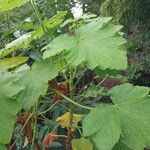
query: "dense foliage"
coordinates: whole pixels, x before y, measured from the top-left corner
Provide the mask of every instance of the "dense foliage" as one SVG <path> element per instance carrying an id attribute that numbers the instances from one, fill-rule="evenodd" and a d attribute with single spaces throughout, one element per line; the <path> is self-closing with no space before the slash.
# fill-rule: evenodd
<path id="1" fill-rule="evenodd" d="M 150 145 L 150 130 L 149 126 L 150 122 L 150 103 L 149 88 L 142 86 L 135 86 L 130 83 L 126 83 L 128 79 L 124 75 L 128 65 L 126 46 L 126 40 L 122 29 L 123 26 L 114 24 L 114 18 L 98 16 L 90 13 L 84 14 L 79 18 L 73 18 L 70 9 L 75 2 L 69 2 L 65 0 L 53 1 L 15 0 L 8 1 L 0 0 L 1 25 L 2 29 L 1 31 L 0 54 L 0 133 L 0 150 L 12 149 L 23 150 L 42 150 L 47 149 L 86 150 L 142 150 Z M 102 8 L 107 6 L 110 1 L 100 2 L 94 1 L 94 4 L 102 4 Z M 48 8 L 53 11 L 49 14 Z M 29 14 L 24 10 L 29 9 Z M 84 6 L 84 1 L 81 1 Z"/>

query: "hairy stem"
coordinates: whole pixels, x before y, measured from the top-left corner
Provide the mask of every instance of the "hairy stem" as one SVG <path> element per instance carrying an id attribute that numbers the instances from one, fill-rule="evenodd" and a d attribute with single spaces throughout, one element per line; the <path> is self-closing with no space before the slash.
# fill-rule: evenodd
<path id="1" fill-rule="evenodd" d="M 5 17 L 7 25 L 7 29 L 9 30 L 11 26 L 11 20 L 9 14 L 9 12 L 7 10 L 5 13 Z M 11 43 L 11 40 L 9 36 L 7 38 L 9 43 L 10 41 Z"/>
<path id="2" fill-rule="evenodd" d="M 20 136 L 28 122 L 31 118 L 33 116 L 32 112 L 29 117 L 28 117 L 26 121 L 22 127 L 17 138 L 14 142 L 9 149 L 9 150 L 13 150 L 12 149 L 14 146 L 16 142 Z"/>
<path id="3" fill-rule="evenodd" d="M 48 41 L 46 29 L 45 28 L 42 21 L 42 18 L 38 9 L 38 8 L 35 3 L 34 0 L 31 0 L 31 3 L 34 10 L 38 19 L 40 24 L 42 27 L 43 31 L 46 36 L 47 41 Z"/>
<path id="4" fill-rule="evenodd" d="M 74 89 L 75 88 L 85 73 L 87 69 L 87 68 L 83 70 L 80 74 L 78 78 L 78 79 L 74 85 Z"/>
<path id="5" fill-rule="evenodd" d="M 55 103 L 51 105 L 48 109 L 42 112 L 39 112 L 38 115 L 44 114 L 52 109 L 55 105 L 59 103 L 59 101 L 56 101 Z"/>
<path id="6" fill-rule="evenodd" d="M 60 92 L 58 90 L 54 89 L 55 92 L 65 99 L 69 102 L 77 106 L 88 110 L 92 110 L 94 108 L 91 107 L 85 106 L 78 103 L 68 97 L 64 95 Z"/>
<path id="7" fill-rule="evenodd" d="M 69 112 L 70 112 L 69 123 L 68 132 L 66 140 L 66 150 L 71 150 L 71 146 L 72 134 L 72 130 L 73 116 L 73 107 L 72 103 L 70 103 L 70 107 Z"/>
<path id="8" fill-rule="evenodd" d="M 70 104 L 69 113 L 70 111 L 69 123 L 68 132 L 66 142 L 66 150 L 71 150 L 71 146 L 72 134 L 72 130 L 73 116 L 73 105 L 71 102 Z M 70 89 L 70 97 L 72 100 L 74 96 L 73 83 L 73 76 L 71 72 L 70 75 L 71 73 L 70 77 L 70 81 L 69 85 Z"/>
<path id="9" fill-rule="evenodd" d="M 34 121 L 33 134 L 32 142 L 31 146 L 31 150 L 34 150 L 34 145 L 36 137 L 36 132 L 37 120 L 38 114 L 38 110 L 39 98 L 35 105 L 33 110 L 34 114 Z"/>
<path id="10" fill-rule="evenodd" d="M 109 76 L 108 74 L 97 86 L 97 87 L 101 85 Z"/>

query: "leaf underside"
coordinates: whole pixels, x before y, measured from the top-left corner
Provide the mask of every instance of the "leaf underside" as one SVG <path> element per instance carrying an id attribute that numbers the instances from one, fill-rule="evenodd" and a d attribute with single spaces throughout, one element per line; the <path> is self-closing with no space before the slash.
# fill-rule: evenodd
<path id="1" fill-rule="evenodd" d="M 114 25 L 110 23 L 110 18 L 98 18 L 91 22 L 85 25 L 84 25 L 75 31 L 74 35 L 71 35 L 67 34 L 61 35 L 55 39 L 48 45 L 46 50 L 44 53 L 43 58 L 45 59 L 52 56 L 56 55 L 61 52 L 65 50 L 68 51 L 68 55 L 65 57 L 68 63 L 75 67 L 81 64 L 81 63 L 85 63 L 88 68 L 93 69 L 97 67 L 98 67 L 103 70 L 107 69 L 125 69 L 127 66 L 127 61 L 126 52 L 123 45 L 127 41 L 121 36 L 120 31 L 122 27 L 118 25 Z"/>

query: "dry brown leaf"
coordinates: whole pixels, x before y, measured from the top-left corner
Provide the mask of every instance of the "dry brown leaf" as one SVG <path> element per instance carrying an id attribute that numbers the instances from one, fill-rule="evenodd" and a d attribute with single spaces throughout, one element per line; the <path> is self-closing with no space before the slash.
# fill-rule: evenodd
<path id="1" fill-rule="evenodd" d="M 45 147 L 46 148 L 50 147 L 53 142 L 54 141 L 58 139 L 59 137 L 57 134 L 52 132 L 53 133 L 49 133 L 45 138 L 43 141 L 43 143 Z"/>

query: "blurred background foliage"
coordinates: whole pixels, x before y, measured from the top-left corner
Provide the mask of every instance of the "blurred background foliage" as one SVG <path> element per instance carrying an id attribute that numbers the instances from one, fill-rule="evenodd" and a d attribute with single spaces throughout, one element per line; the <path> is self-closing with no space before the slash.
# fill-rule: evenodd
<path id="1" fill-rule="evenodd" d="M 117 24 L 118 23 L 123 24 L 124 28 L 125 35 L 128 41 L 127 45 L 126 45 L 128 52 L 129 63 L 129 67 L 126 73 L 129 78 L 129 80 L 135 84 L 143 85 L 147 85 L 150 86 L 150 1 L 144 0 L 105 0 L 105 2 L 101 4 L 100 12 L 102 16 L 112 16 L 113 18 L 113 22 Z"/>

